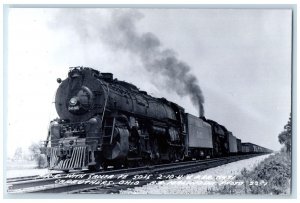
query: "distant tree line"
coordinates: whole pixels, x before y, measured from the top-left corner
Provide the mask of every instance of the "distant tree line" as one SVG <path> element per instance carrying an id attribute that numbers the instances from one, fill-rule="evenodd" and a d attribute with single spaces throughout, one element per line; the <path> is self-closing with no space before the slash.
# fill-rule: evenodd
<path id="1" fill-rule="evenodd" d="M 290 113 L 289 119 L 287 123 L 284 127 L 284 130 L 278 135 L 278 139 L 281 145 L 282 143 L 284 146 L 283 150 L 287 152 L 287 153 L 291 153 L 291 149 L 292 133 L 292 120 L 291 115 Z"/>
<path id="2" fill-rule="evenodd" d="M 40 145 L 41 144 L 36 143 L 32 143 L 28 148 L 29 152 L 24 152 L 21 147 L 19 147 L 16 149 L 14 154 L 12 160 L 17 161 L 23 160 L 34 161 L 36 162 L 38 168 L 44 168 L 48 165 L 47 164 L 46 158 L 44 154 L 41 154 Z"/>
<path id="3" fill-rule="evenodd" d="M 40 144 L 34 143 L 32 143 L 30 147 L 29 148 L 29 149 L 31 156 L 32 159 L 35 160 L 38 166 L 38 168 L 45 168 L 47 166 L 46 157 L 42 154 L 41 153 L 40 147 L 41 148 Z"/>

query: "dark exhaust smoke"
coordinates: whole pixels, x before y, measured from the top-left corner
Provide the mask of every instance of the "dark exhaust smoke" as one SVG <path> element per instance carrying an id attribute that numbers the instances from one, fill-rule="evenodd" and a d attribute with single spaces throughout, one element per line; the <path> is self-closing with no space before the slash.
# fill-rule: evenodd
<path id="1" fill-rule="evenodd" d="M 112 22 L 108 29 L 109 37 L 112 32 L 119 33 L 119 38 L 113 45 L 133 53 L 139 56 L 145 68 L 150 72 L 163 74 L 167 79 L 167 85 L 176 91 L 176 93 L 182 96 L 189 95 L 194 105 L 198 106 L 200 116 L 204 116 L 204 107 L 203 109 L 204 98 L 196 77 L 190 73 L 190 66 L 182 61 L 178 60 L 174 51 L 167 49 L 162 49 L 160 40 L 152 33 L 144 33 L 140 34 L 137 32 L 135 24 L 142 16 L 139 12 L 134 11 L 130 12 L 118 11 L 112 12 Z"/>
<path id="2" fill-rule="evenodd" d="M 78 14 L 89 20 L 85 20 L 88 25 L 90 20 L 93 25 L 97 27 L 101 40 L 113 48 L 119 50 L 121 49 L 129 52 L 139 57 L 144 67 L 148 71 L 154 74 L 159 74 L 165 76 L 165 84 L 171 89 L 181 96 L 189 96 L 192 102 L 199 110 L 200 116 L 204 116 L 204 98 L 196 77 L 190 72 L 190 66 L 176 57 L 176 53 L 172 50 L 163 48 L 159 39 L 154 34 L 149 32 L 145 33 L 139 33 L 136 28 L 136 23 L 144 16 L 136 10 L 115 9 L 111 12 L 110 21 L 106 26 L 95 24 L 93 24 L 99 20 L 99 16 L 92 12 L 83 14 L 73 13 L 77 16 L 72 19 L 78 19 Z M 81 23 L 78 28 L 80 36 L 85 38 L 85 39 L 92 36 L 87 34 L 90 29 L 84 28 L 84 24 Z"/>

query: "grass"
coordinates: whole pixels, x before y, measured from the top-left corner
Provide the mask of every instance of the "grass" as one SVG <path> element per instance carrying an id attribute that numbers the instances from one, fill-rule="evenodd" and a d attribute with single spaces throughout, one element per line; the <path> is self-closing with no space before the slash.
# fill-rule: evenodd
<path id="1" fill-rule="evenodd" d="M 286 153 L 282 152 L 270 156 L 263 161 L 259 164 L 252 171 L 248 171 L 245 167 L 242 171 L 240 175 L 235 178 L 235 182 L 243 182 L 243 185 L 231 185 L 227 184 L 221 185 L 217 185 L 217 187 L 208 191 L 209 194 L 264 194 L 279 195 L 290 194 L 291 172 L 291 155 Z"/>

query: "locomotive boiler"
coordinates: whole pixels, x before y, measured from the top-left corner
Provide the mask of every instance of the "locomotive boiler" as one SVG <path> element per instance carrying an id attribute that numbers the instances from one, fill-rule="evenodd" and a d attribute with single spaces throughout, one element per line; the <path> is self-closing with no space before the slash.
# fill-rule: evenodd
<path id="1" fill-rule="evenodd" d="M 183 108 L 174 103 L 170 102 L 163 98 L 155 98 L 142 91 L 132 84 L 114 79 L 112 73 L 101 73 L 98 71 L 90 68 L 76 67 L 69 71 L 67 79 L 64 80 L 58 79 L 59 85 L 55 99 L 55 105 L 59 118 L 50 123 L 48 138 L 46 142 L 48 147 L 43 148 L 47 155 L 50 169 L 68 170 L 79 168 L 92 168 L 97 169 L 101 166 L 105 168 L 109 165 L 113 165 L 117 167 L 141 161 L 175 160 L 177 158 L 183 158 L 184 154 L 183 125 L 183 117 Z"/>
<path id="2" fill-rule="evenodd" d="M 111 166 L 115 168 L 167 162 L 181 161 L 185 159 L 197 159 L 232 155 L 245 152 L 249 147 L 245 145 L 223 126 L 212 120 L 197 117 L 185 112 L 184 108 L 163 98 L 155 98 L 140 90 L 132 84 L 114 79 L 112 73 L 102 73 L 94 69 L 83 67 L 71 67 L 66 80 L 56 79 L 59 84 L 55 98 L 55 107 L 59 118 L 53 120 L 50 124 L 47 138 L 41 150 L 47 157 L 49 169 L 67 171 L 77 169 L 84 169 L 97 170 Z M 255 145 L 257 150 L 252 152 L 265 153 L 268 149 Z"/>

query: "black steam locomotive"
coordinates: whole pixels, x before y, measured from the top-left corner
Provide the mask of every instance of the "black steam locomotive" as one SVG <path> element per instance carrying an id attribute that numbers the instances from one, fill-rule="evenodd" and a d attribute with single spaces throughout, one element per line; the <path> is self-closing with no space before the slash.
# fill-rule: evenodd
<path id="1" fill-rule="evenodd" d="M 250 143 L 243 143 L 223 126 L 211 120 L 194 116 L 185 112 L 184 108 L 163 98 L 155 98 L 140 90 L 132 84 L 114 79 L 112 73 L 101 73 L 94 69 L 82 67 L 70 68 L 68 76 L 65 80 L 58 79 L 59 86 L 55 99 L 55 105 L 59 117 L 50 123 L 48 136 L 41 151 L 46 154 L 50 169 L 67 171 L 75 169 L 87 169 L 94 170 L 105 169 L 109 166 L 114 166 L 114 168 L 166 162 L 181 161 L 185 159 L 197 159 L 224 156 L 241 153 L 260 153 L 271 152 L 267 149 Z"/>

